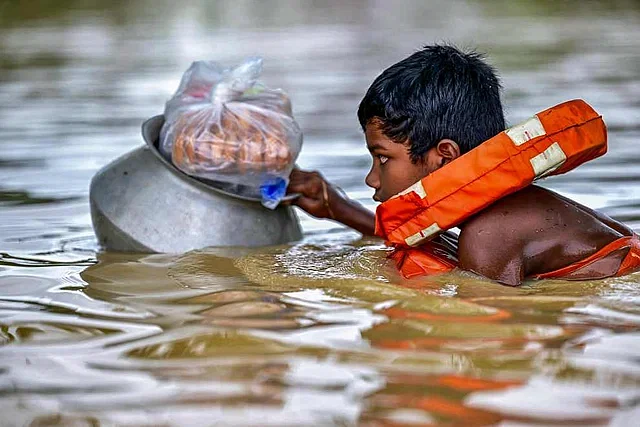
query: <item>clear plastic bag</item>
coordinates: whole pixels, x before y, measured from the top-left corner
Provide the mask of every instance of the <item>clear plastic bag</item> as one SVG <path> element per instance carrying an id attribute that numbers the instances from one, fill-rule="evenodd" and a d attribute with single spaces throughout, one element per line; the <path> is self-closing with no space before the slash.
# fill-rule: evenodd
<path id="1" fill-rule="evenodd" d="M 165 106 L 165 122 L 160 135 L 160 150 L 177 168 L 190 175 L 224 186 L 227 191 L 242 188 L 243 195 L 261 198 L 266 207 L 275 208 L 285 192 L 289 176 L 302 146 L 302 134 L 292 115 L 291 104 L 287 95 L 281 90 L 268 88 L 257 81 L 262 69 L 262 59 L 254 56 L 237 67 L 226 69 L 212 61 L 195 61 L 184 75 L 177 91 Z"/>

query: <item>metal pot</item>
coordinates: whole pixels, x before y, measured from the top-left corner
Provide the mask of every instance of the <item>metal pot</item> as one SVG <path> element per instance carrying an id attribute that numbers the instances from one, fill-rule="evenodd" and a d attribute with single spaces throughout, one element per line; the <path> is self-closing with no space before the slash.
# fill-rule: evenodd
<path id="1" fill-rule="evenodd" d="M 146 144 L 120 157 L 100 170 L 92 180 L 90 188 L 90 203 L 93 226 L 102 248 L 113 251 L 180 253 L 209 246 L 261 246 L 281 244 L 301 239 L 302 234 L 296 214 L 290 206 L 280 206 L 274 210 L 265 209 L 256 198 L 236 195 L 204 183 L 181 172 L 161 155 L 156 146 L 165 117 L 159 115 L 147 120 L 142 126 L 142 134 Z"/>

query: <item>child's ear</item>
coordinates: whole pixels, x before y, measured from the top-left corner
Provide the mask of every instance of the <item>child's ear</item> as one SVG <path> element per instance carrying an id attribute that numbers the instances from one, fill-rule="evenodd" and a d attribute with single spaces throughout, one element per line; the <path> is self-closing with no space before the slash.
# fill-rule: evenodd
<path id="1" fill-rule="evenodd" d="M 460 155 L 460 149 L 458 145 L 455 141 L 448 139 L 444 139 L 439 141 L 436 147 L 437 153 L 441 159 L 441 166 L 442 166 L 459 157 Z"/>

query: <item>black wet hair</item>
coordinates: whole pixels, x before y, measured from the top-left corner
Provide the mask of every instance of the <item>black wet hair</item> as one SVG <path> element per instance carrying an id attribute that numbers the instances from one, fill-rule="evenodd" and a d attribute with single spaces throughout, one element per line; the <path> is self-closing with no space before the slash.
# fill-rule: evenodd
<path id="1" fill-rule="evenodd" d="M 429 45 L 385 70 L 374 81 L 359 105 L 358 118 L 363 130 L 370 121 L 377 121 L 384 135 L 398 143 L 410 142 L 410 153 L 412 161 L 417 162 L 442 139 L 451 139 L 458 144 L 462 154 L 467 152 L 505 129 L 504 114 L 500 98 L 501 85 L 494 69 L 484 61 L 484 56 L 474 51 L 462 51 L 452 45 Z"/>

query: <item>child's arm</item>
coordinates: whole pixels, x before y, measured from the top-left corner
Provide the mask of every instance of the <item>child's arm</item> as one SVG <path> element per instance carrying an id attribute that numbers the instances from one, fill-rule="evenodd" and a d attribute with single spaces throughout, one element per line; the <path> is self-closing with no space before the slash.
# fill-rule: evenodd
<path id="1" fill-rule="evenodd" d="M 355 201 L 345 198 L 337 191 L 317 172 L 310 172 L 294 169 L 291 175 L 288 189 L 288 193 L 301 193 L 299 197 L 292 202 L 314 217 L 332 219 L 352 228 L 367 236 L 374 236 L 375 214 Z"/>

